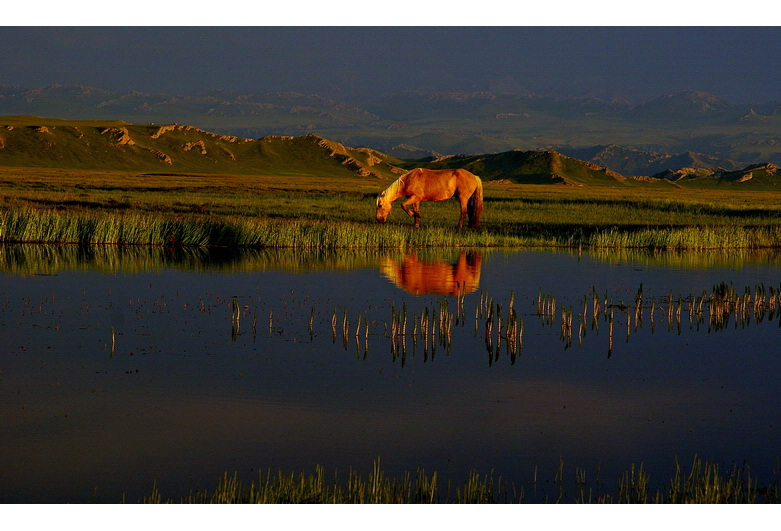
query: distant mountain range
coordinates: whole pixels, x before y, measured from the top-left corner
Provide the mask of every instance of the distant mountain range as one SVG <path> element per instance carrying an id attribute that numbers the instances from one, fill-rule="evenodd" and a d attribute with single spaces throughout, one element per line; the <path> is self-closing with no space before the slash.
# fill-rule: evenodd
<path id="1" fill-rule="evenodd" d="M 559 150 L 564 154 L 600 165 L 626 175 L 633 175 L 652 176 L 659 173 L 676 170 L 682 168 L 701 168 L 705 169 L 720 168 L 732 171 L 746 167 L 746 163 L 707 155 L 700 153 L 688 152 L 676 154 L 658 153 L 611 145 L 586 148 L 577 148 L 563 147 Z"/>
<path id="2" fill-rule="evenodd" d="M 314 134 L 295 136 L 271 135 L 254 139 L 218 134 L 187 125 L 173 124 L 131 124 L 121 121 L 67 120 L 20 116 L 0 118 L 0 166 L 100 170 L 122 170 L 143 173 L 193 173 L 208 174 L 340 177 L 357 176 L 385 181 L 396 178 L 410 168 L 420 166 L 434 169 L 465 168 L 487 180 L 527 184 L 556 184 L 576 186 L 675 186 L 698 187 L 729 186 L 752 189 L 775 189 L 781 182 L 781 173 L 777 165 L 766 163 L 736 168 L 713 167 L 706 169 L 689 166 L 665 170 L 652 177 L 631 177 L 593 162 L 572 157 L 553 150 L 511 150 L 497 153 L 432 157 L 411 161 L 405 161 L 369 148 L 352 148 Z M 594 158 L 623 155 L 622 149 L 609 146 L 587 153 Z M 680 162 L 696 162 L 692 156 L 676 159 Z M 668 158 L 659 163 L 661 167 L 674 159 Z"/>
<path id="3" fill-rule="evenodd" d="M 515 150 L 552 150 L 607 167 L 621 174 L 647 176 L 681 167 L 738 169 L 751 164 L 772 163 L 781 166 L 781 101 L 740 106 L 704 92 L 688 91 L 669 94 L 638 105 L 621 100 L 581 99 L 564 100 L 529 94 L 407 92 L 387 95 L 361 107 L 317 96 L 293 93 L 248 94 L 226 91 L 213 91 L 202 94 L 180 95 L 109 91 L 91 87 L 58 85 L 31 89 L 0 85 L 0 115 L 34 115 L 67 119 L 120 120 L 132 123 L 184 123 L 225 136 L 256 138 L 272 135 L 297 136 L 313 133 L 346 145 L 367 147 L 401 158 L 418 158 L 460 154 L 500 153 Z"/>

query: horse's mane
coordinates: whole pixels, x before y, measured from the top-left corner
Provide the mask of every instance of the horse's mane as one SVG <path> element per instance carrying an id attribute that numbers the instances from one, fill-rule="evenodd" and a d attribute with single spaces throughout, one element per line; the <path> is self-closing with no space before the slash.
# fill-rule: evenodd
<path id="1" fill-rule="evenodd" d="M 380 195 L 384 195 L 388 196 L 393 197 L 397 196 L 399 192 L 399 189 L 404 182 L 403 179 L 403 175 L 397 179 L 390 184 L 387 188 L 380 193 Z"/>
<path id="2" fill-rule="evenodd" d="M 392 197 L 397 197 L 399 194 L 399 189 L 404 183 L 404 179 L 408 174 L 404 174 L 395 181 L 388 186 L 380 195 L 384 195 Z"/>

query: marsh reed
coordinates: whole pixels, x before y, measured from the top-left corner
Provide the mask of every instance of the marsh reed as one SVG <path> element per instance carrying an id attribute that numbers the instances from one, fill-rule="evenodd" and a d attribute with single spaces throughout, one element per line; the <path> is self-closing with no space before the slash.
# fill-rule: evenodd
<path id="1" fill-rule="evenodd" d="M 289 219 L 268 218 L 256 215 L 235 215 L 207 216 L 188 214 L 169 215 L 135 212 L 92 212 L 88 211 L 73 213 L 29 208 L 0 210 L 0 243 L 42 243 L 96 245 L 142 245 L 172 247 L 234 247 L 238 248 L 359 249 L 404 249 L 410 247 L 444 246 L 453 247 L 495 245 L 501 241 L 490 235 L 460 231 L 448 226 L 434 226 L 418 231 L 409 231 L 406 226 L 390 224 L 386 226 L 357 221 L 338 221 L 301 218 Z"/>
<path id="2" fill-rule="evenodd" d="M 543 328 L 559 322 L 559 336 L 566 349 L 571 347 L 576 328 L 579 347 L 582 346 L 588 328 L 586 323 L 591 322 L 590 329 L 599 335 L 600 322 L 606 322 L 608 327 L 608 356 L 612 355 L 617 311 L 626 330 L 625 335 L 627 343 L 634 332 L 643 327 L 646 313 L 651 332 L 655 332 L 657 323 L 660 319 L 667 323 L 667 331 L 680 335 L 688 318 L 688 328 L 692 330 L 707 326 L 707 332 L 715 332 L 726 329 L 730 325 L 736 328 L 743 328 L 766 321 L 778 320 L 781 328 L 781 284 L 777 287 L 761 285 L 746 288 L 740 293 L 733 285 L 722 283 L 713 286 L 710 293 L 704 290 L 701 294 L 677 295 L 670 292 L 658 298 L 645 296 L 642 283 L 634 295 L 634 302 L 631 306 L 622 302 L 615 303 L 607 292 L 601 298 L 594 287 L 582 300 L 582 313 L 577 314 L 577 326 L 573 324 L 575 312 L 573 306 L 557 309 L 556 297 L 552 294 L 543 294 L 541 290 L 537 294 L 534 315 L 538 317 Z M 493 322 L 486 322 L 486 335 L 490 333 Z M 489 294 L 482 294 L 480 300 L 490 300 Z M 492 344 L 487 343 L 487 349 L 492 350 Z M 478 305 L 476 317 L 480 314 Z"/>
<path id="3" fill-rule="evenodd" d="M 536 467 L 531 491 L 494 477 L 493 472 L 482 474 L 472 469 L 464 480 L 455 484 L 450 481 L 443 483 L 436 471 L 430 475 L 420 468 L 413 474 L 404 471 L 399 478 L 390 478 L 381 468 L 379 459 L 375 460 L 367 478 L 352 469 L 342 478 L 335 470 L 332 479 L 326 479 L 325 469 L 317 464 L 314 473 L 259 472 L 257 481 L 250 481 L 248 486 L 235 475 L 224 474 L 213 491 L 199 490 L 179 499 L 178 503 L 247 504 L 317 503 L 324 504 L 472 504 L 524 503 L 631 504 L 674 504 L 685 503 L 710 504 L 781 503 L 781 492 L 777 481 L 760 487 L 757 479 L 751 475 L 748 467 L 733 466 L 726 474 L 721 473 L 717 464 L 695 456 L 689 473 L 685 475 L 676 459 L 673 475 L 664 489 L 651 489 L 651 478 L 642 465 L 633 465 L 620 477 L 614 490 L 606 492 L 597 472 L 597 482 L 590 485 L 585 469 L 576 466 L 571 480 L 565 477 L 565 467 L 561 459 L 552 482 L 553 491 L 546 493 L 543 499 L 527 499 L 527 492 L 535 492 L 538 481 Z M 150 495 L 142 498 L 141 503 L 177 503 L 174 499 L 164 497 L 155 481 Z"/>
<path id="4" fill-rule="evenodd" d="M 759 285 L 739 291 L 732 285 L 723 282 L 697 294 L 675 294 L 671 291 L 661 296 L 648 296 L 642 283 L 634 294 L 632 303 L 614 302 L 608 291 L 600 295 L 595 286 L 573 305 L 565 305 L 553 294 L 539 290 L 527 313 L 538 318 L 542 329 L 556 327 L 565 351 L 575 344 L 582 348 L 588 334 L 600 335 L 602 325 L 607 328 L 607 356 L 611 357 L 619 335 L 627 343 L 646 323 L 650 324 L 650 332 L 655 333 L 659 323 L 666 323 L 666 330 L 681 335 L 688 322 L 688 330 L 706 329 L 708 333 L 723 330 L 730 326 L 742 328 L 776 320 L 781 328 L 781 287 Z M 406 300 L 398 307 L 391 302 L 389 319 L 370 320 L 370 311 L 365 309 L 352 313 L 347 308 L 334 306 L 330 318 L 330 333 L 333 344 L 340 335 L 345 351 L 354 341 L 359 358 L 368 356 L 371 337 L 379 336 L 388 339 L 392 361 L 400 359 L 402 367 L 422 347 L 424 361 L 433 360 L 439 347 L 449 356 L 455 340 L 466 326 L 466 297 L 462 292 L 411 311 Z M 497 362 L 503 352 L 513 365 L 524 350 L 524 319 L 516 307 L 514 290 L 503 300 L 497 299 L 482 288 L 474 304 L 474 336 L 476 340 L 481 332 L 489 366 Z M 247 306 L 241 307 L 237 298 L 228 299 L 231 309 L 231 336 L 234 342 L 242 331 L 241 318 L 243 313 L 251 314 L 253 340 L 257 333 L 257 308 L 253 311 Z M 319 309 L 309 302 L 302 316 L 306 323 L 305 332 L 310 341 L 316 341 Z M 274 311 L 269 309 L 269 335 L 282 334 L 283 328 Z"/>

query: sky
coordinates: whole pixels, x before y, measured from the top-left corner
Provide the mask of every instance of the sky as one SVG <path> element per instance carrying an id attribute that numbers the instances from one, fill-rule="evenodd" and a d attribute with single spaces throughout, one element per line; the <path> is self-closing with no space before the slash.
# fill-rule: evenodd
<path id="1" fill-rule="evenodd" d="M 111 90 L 182 94 L 204 93 L 214 89 L 247 92 L 292 91 L 317 94 L 358 104 L 397 91 L 488 91 L 564 97 L 622 97 L 637 103 L 680 90 L 702 90 L 737 103 L 760 103 L 781 98 L 781 27 L 733 26 L 632 25 L 632 16 L 623 24 L 601 25 L 598 16 L 591 25 L 552 26 L 542 25 L 517 26 L 471 25 L 468 20 L 481 21 L 480 16 L 456 18 L 457 25 L 424 25 L 426 17 L 414 17 L 416 25 L 364 25 L 382 20 L 374 7 L 364 23 L 349 17 L 297 18 L 289 14 L 267 20 L 294 24 L 263 25 L 267 19 L 256 17 L 260 25 L 211 25 L 208 19 L 194 19 L 195 25 L 136 26 L 124 24 L 110 17 L 82 26 L 80 20 L 45 26 L 29 25 L 30 18 L 17 17 L 12 25 L 0 27 L 0 83 L 31 88 L 54 84 L 78 84 Z M 493 22 L 524 22 L 523 17 L 493 15 Z M 177 18 L 162 16 L 161 22 Z"/>

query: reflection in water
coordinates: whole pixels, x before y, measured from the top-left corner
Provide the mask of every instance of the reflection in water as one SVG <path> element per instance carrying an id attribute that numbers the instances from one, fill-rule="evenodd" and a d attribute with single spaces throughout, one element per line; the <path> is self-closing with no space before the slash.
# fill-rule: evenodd
<path id="1" fill-rule="evenodd" d="M 579 346 L 583 347 L 583 340 L 586 335 L 589 321 L 591 330 L 599 336 L 599 321 L 608 323 L 608 359 L 613 354 L 614 318 L 617 313 L 626 325 L 626 344 L 634 331 L 642 328 L 645 314 L 650 325 L 650 333 L 655 333 L 657 320 L 666 323 L 667 332 L 677 331 L 679 337 L 688 319 L 688 330 L 699 332 L 701 328 L 709 334 L 725 330 L 731 327 L 743 329 L 751 325 L 778 320 L 781 328 L 781 287 L 758 285 L 752 289 L 747 286 L 742 294 L 732 285 L 723 282 L 714 286 L 712 293 L 673 296 L 672 292 L 659 298 L 644 299 L 642 284 L 636 293 L 633 306 L 615 301 L 606 294 L 603 300 L 592 287 L 592 293 L 582 297 L 582 307 L 561 308 L 560 338 L 564 341 L 565 350 L 572 346 L 573 336 L 573 310 L 577 316 L 577 337 Z M 557 321 L 556 298 L 551 294 L 544 295 L 540 292 L 537 299 L 536 314 L 542 327 L 552 327 Z M 501 305 L 497 304 L 497 312 L 501 315 Z"/>
<path id="2" fill-rule="evenodd" d="M 380 271 L 398 287 L 414 295 L 431 294 L 447 296 L 462 296 L 473 292 L 478 289 L 480 278 L 482 257 L 479 251 L 461 251 L 455 264 L 442 260 L 427 261 L 419 259 L 416 254 L 405 255 L 401 261 L 388 257 L 380 259 Z"/>
<path id="3" fill-rule="evenodd" d="M 647 267 L 672 267 L 681 269 L 698 270 L 723 268 L 736 269 L 750 266 L 773 267 L 781 267 L 781 252 L 777 249 L 724 249 L 705 252 L 669 251 L 642 249 L 594 249 L 587 252 L 588 256 L 601 262 L 616 264 L 624 262 L 631 262 Z"/>
<path id="4" fill-rule="evenodd" d="M 278 270 L 305 272 L 373 267 L 379 262 L 384 275 L 401 288 L 411 293 L 458 295 L 448 282 L 466 282 L 466 294 L 477 290 L 480 278 L 482 257 L 479 251 L 462 252 L 454 265 L 441 257 L 423 260 L 414 254 L 398 259 L 390 258 L 386 252 L 368 249 L 346 252 L 326 249 L 297 250 L 289 249 L 92 245 L 60 244 L 0 244 L 0 271 L 17 275 L 57 274 L 66 271 L 98 271 L 106 273 L 129 273 L 173 268 L 193 271 L 244 272 Z M 722 269 L 738 270 L 747 267 L 781 267 L 781 251 L 773 249 L 751 250 L 726 250 L 694 253 L 653 251 L 638 249 L 582 251 L 582 257 L 609 264 L 633 263 L 640 267 L 663 267 L 691 270 Z M 422 291 L 414 291 L 404 285 L 412 286 L 417 273 Z M 543 250 L 539 253 L 557 254 L 568 253 L 560 250 Z M 438 280 L 447 287 L 438 288 Z"/>
<path id="5" fill-rule="evenodd" d="M 327 270 L 348 270 L 363 267 L 374 267 L 379 255 L 378 251 L 366 250 L 347 253 L 324 249 L 314 249 L 303 252 L 291 249 L 264 249 L 244 248 L 139 246 L 51 244 L 0 244 L 0 271 L 16 275 L 51 275 L 69 271 L 97 271 L 105 273 L 130 273 L 160 270 L 170 268 L 194 271 L 245 272 L 279 270 L 303 272 Z"/>
<path id="6" fill-rule="evenodd" d="M 563 459 L 570 479 L 576 466 L 588 472 L 586 488 L 614 485 L 631 463 L 639 463 L 664 488 L 676 460 L 686 466 L 696 453 L 729 469 L 732 463 L 749 464 L 762 483 L 773 480 L 772 467 L 777 465 L 781 358 L 777 347 L 781 321 L 781 269 L 771 264 L 694 270 L 682 264 L 664 266 L 545 251 L 462 253 L 457 260 L 427 263 L 441 272 L 429 295 L 410 295 L 424 288 L 426 262 L 413 255 L 395 262 L 371 253 L 301 253 L 257 250 L 223 255 L 224 260 L 197 264 L 197 255 L 219 252 L 141 248 L 1 247 L 2 257 L 19 256 L 23 262 L 0 264 L 0 464 L 0 502 L 45 501 L 135 501 L 156 483 L 167 496 L 187 495 L 192 488 L 208 488 L 227 470 L 246 482 L 258 480 L 258 470 L 309 470 L 317 463 L 329 470 L 368 472 L 379 455 L 389 476 L 421 467 L 457 483 L 469 470 L 494 471 L 520 488 L 555 477 Z M 463 296 L 435 291 L 443 277 L 473 293 Z M 149 270 L 127 274 L 148 260 Z M 56 271 L 56 275 L 32 275 L 37 271 Z M 546 495 L 540 482 L 538 502 Z"/>

